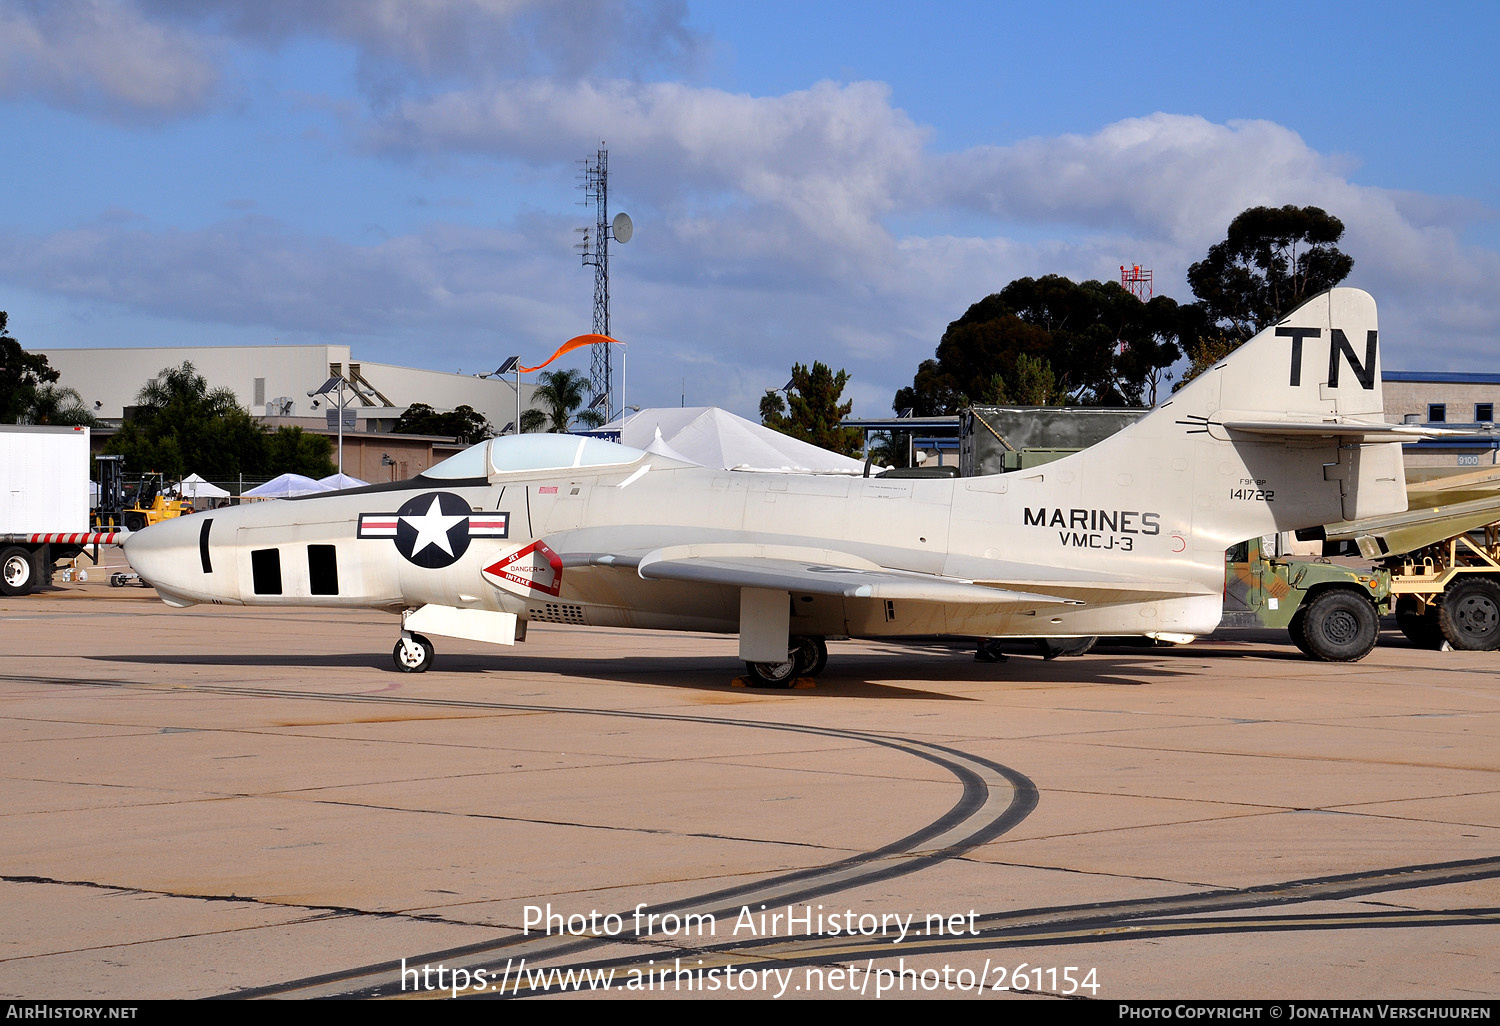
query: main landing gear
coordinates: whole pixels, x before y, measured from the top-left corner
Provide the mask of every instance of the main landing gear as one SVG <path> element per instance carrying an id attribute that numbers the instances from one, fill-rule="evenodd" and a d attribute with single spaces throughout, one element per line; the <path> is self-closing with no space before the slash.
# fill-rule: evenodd
<path id="1" fill-rule="evenodd" d="M 828 657 L 826 643 L 823 638 L 798 636 L 790 639 L 788 660 L 781 662 L 762 663 L 746 662 L 746 680 L 752 687 L 771 688 L 790 688 L 799 677 L 816 677 L 825 669 Z"/>
<path id="2" fill-rule="evenodd" d="M 430 668 L 433 662 L 435 650 L 429 639 L 422 635 L 404 631 L 393 649 L 393 658 L 397 668 L 403 672 L 410 673 L 424 672 Z"/>

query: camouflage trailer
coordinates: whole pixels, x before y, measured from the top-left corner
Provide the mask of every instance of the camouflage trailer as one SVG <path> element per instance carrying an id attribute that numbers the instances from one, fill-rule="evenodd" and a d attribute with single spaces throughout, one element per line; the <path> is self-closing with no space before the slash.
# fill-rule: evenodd
<path id="1" fill-rule="evenodd" d="M 1138 408 L 1000 406 L 974 406 L 960 411 L 960 469 L 964 477 L 996 474 L 1040 466 L 1096 444 L 1146 415 L 1150 410 Z"/>

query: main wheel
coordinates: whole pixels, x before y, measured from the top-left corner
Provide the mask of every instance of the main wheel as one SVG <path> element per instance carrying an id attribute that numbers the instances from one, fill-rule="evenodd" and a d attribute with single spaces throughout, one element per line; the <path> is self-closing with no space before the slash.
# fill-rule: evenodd
<path id="1" fill-rule="evenodd" d="M 32 554 L 29 550 L 18 546 L 12 546 L 0 551 L 0 592 L 7 596 L 23 596 L 29 594 L 35 587 L 37 580 L 37 573 Z"/>
<path id="2" fill-rule="evenodd" d="M 746 662 L 747 681 L 752 687 L 769 688 L 790 688 L 797 677 L 797 661 L 793 658 L 786 661 L 767 663 Z"/>
<path id="3" fill-rule="evenodd" d="M 796 666 L 796 676 L 817 677 L 827 665 L 828 653 L 826 644 L 823 638 L 799 636 L 791 639 L 791 656 Z"/>
<path id="4" fill-rule="evenodd" d="M 1309 652 L 1313 657 L 1327 661 L 1353 662 L 1363 658 L 1375 647 L 1379 631 L 1379 619 L 1374 604 L 1363 595 L 1345 588 L 1321 592 L 1303 607 L 1306 611 L 1303 630 Z"/>
<path id="5" fill-rule="evenodd" d="M 412 634 L 409 640 L 405 638 L 398 640 L 393 651 L 393 658 L 398 669 L 403 672 L 412 673 L 424 672 L 431 667 L 435 653 L 433 645 L 426 637 L 419 634 Z"/>
<path id="6" fill-rule="evenodd" d="M 1092 649 L 1099 639 L 1095 636 L 1075 638 L 1038 638 L 1035 643 L 1038 653 L 1047 661 L 1061 656 L 1076 656 L 1085 654 Z"/>
<path id="7" fill-rule="evenodd" d="M 1409 596 L 1403 596 L 1397 600 L 1395 612 L 1398 627 L 1406 638 L 1419 648 L 1435 650 L 1440 648 L 1445 639 L 1439 620 L 1439 608 L 1435 605 L 1430 605 L 1425 612 L 1419 610 L 1417 601 Z"/>
<path id="8" fill-rule="evenodd" d="M 1439 623 L 1442 634 L 1454 649 L 1474 651 L 1492 651 L 1500 647 L 1500 586 L 1490 579 L 1477 577 L 1455 582 L 1446 589 L 1439 610 Z"/>

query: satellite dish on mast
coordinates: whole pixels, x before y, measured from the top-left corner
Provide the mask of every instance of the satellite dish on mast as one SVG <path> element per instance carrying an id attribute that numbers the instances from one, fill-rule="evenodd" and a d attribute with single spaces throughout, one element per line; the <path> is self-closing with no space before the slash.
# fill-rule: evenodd
<path id="1" fill-rule="evenodd" d="M 633 223 L 628 214 L 621 212 L 616 215 L 612 222 L 612 233 L 615 240 L 620 243 L 628 243 L 633 235 Z"/>

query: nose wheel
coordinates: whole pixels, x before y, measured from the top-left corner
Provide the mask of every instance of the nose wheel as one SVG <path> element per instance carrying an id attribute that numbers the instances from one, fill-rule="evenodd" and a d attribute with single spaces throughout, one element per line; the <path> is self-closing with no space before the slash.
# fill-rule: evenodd
<path id="1" fill-rule="evenodd" d="M 425 672 L 431 667 L 435 653 L 432 643 L 423 635 L 403 631 L 393 650 L 393 659 L 397 668 L 402 672 L 411 673 Z"/>

